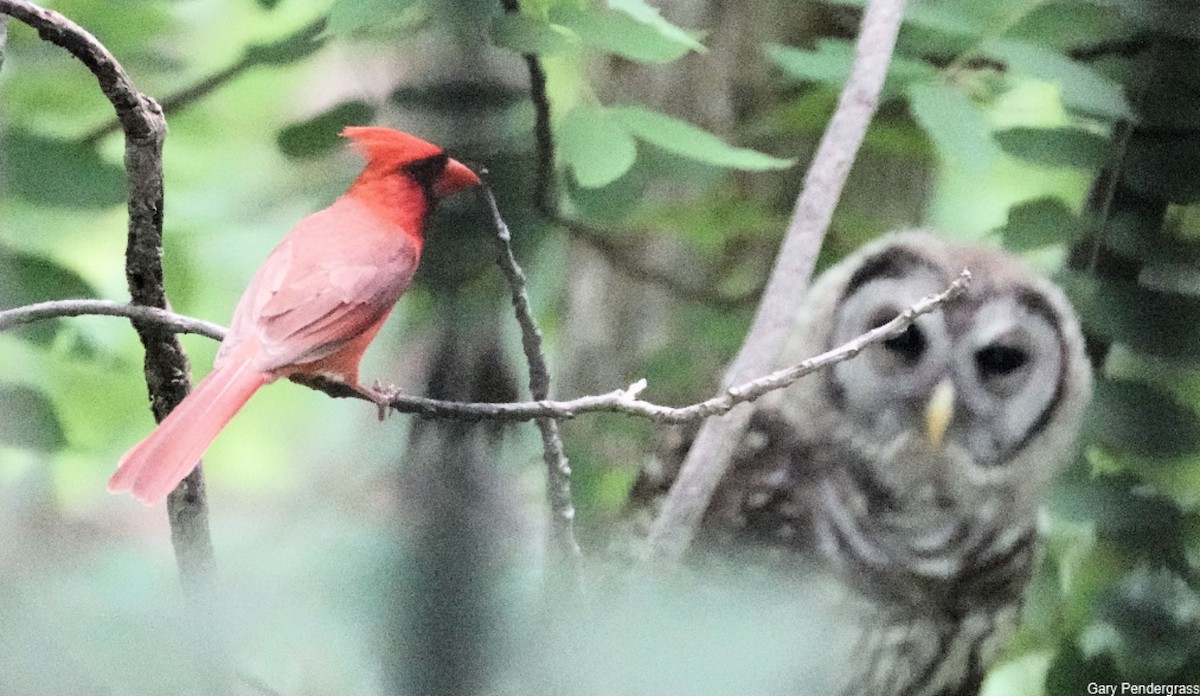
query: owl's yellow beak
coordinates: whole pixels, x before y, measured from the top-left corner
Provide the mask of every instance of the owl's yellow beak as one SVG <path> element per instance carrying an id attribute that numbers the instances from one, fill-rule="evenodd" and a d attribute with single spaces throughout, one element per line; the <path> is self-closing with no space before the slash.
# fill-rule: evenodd
<path id="1" fill-rule="evenodd" d="M 944 379 L 936 385 L 925 407 L 925 437 L 928 444 L 934 448 L 940 447 L 953 417 L 955 398 L 955 390 L 952 382 L 948 379 Z"/>

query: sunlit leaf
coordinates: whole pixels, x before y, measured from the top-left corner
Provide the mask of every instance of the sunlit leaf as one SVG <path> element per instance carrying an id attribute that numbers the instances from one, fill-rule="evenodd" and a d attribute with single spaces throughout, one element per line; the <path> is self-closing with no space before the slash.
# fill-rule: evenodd
<path id="1" fill-rule="evenodd" d="M 989 43 L 985 49 L 987 54 L 1008 64 L 1011 68 L 1060 85 L 1064 105 L 1079 112 L 1114 120 L 1132 118 L 1133 112 L 1120 85 L 1091 66 L 1074 60 L 1062 54 L 1034 43 L 1010 40 Z"/>
<path id="2" fill-rule="evenodd" d="M 706 48 L 688 32 L 672 24 L 662 17 L 658 9 L 651 6 L 643 0 L 608 0 L 609 7 L 625 13 L 636 20 L 656 30 L 664 37 L 676 43 L 687 46 L 697 52 L 706 52 Z"/>
<path id="3" fill-rule="evenodd" d="M 731 146 L 713 134 L 690 124 L 640 106 L 611 107 L 610 112 L 632 133 L 642 140 L 682 156 L 717 166 L 756 171 L 788 168 L 794 164 L 794 160 L 777 158 L 751 149 Z"/>
<path id="4" fill-rule="evenodd" d="M 558 128 L 559 149 L 564 159 L 572 170 L 576 180 L 582 187 L 593 188 L 603 186 L 612 182 L 627 172 L 636 159 L 636 143 L 625 126 L 606 109 L 594 106 L 581 106 L 574 109 L 564 117 Z"/>
<path id="5" fill-rule="evenodd" d="M 126 197 L 126 185 L 124 171 L 120 167 L 105 160 L 94 149 L 82 145 L 75 141 L 48 137 L 11 127 L 0 136 L 0 179 L 8 191 L 31 202 L 47 206 L 75 208 L 97 208 L 113 206 L 124 201 Z"/>
<path id="6" fill-rule="evenodd" d="M 840 89 L 848 78 L 854 55 L 853 45 L 846 40 L 820 39 L 813 50 L 795 48 L 778 44 L 768 44 L 763 48 L 768 59 L 782 69 L 787 77 L 804 82 L 816 82 Z M 902 90 L 910 82 L 937 79 L 938 71 L 930 64 L 896 55 L 889 65 L 886 92 Z"/>
<path id="7" fill-rule="evenodd" d="M 999 155 L 999 148 L 991 136 L 983 113 L 963 92 L 939 81 L 914 83 L 906 90 L 913 116 L 924 131 L 930 138 L 943 161 L 968 170 L 981 170 L 989 168 Z"/>
<path id="8" fill-rule="evenodd" d="M 675 61 L 693 49 L 694 40 L 690 39 L 685 42 L 666 36 L 654 27 L 637 20 L 623 12 L 611 11 L 586 11 L 570 7 L 561 7 L 551 13 L 550 20 L 571 30 L 584 42 L 606 51 L 634 61 L 657 64 Z"/>
<path id="9" fill-rule="evenodd" d="M 24 385 L 0 385 L 0 443 L 47 453 L 58 451 L 65 443 L 64 432 L 51 402 L 40 392 Z"/>
<path id="10" fill-rule="evenodd" d="M 276 141 L 280 150 L 289 157 L 300 159 L 319 156 L 339 147 L 345 142 L 338 135 L 344 127 L 351 125 L 367 125 L 374 119 L 375 108 L 363 101 L 349 101 L 337 105 L 326 111 L 311 118 L 285 127 L 276 135 Z"/>

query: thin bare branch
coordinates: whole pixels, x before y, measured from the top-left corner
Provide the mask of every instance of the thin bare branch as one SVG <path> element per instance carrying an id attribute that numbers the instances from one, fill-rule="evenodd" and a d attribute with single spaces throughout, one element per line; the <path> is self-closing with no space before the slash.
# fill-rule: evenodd
<path id="1" fill-rule="evenodd" d="M 326 25 L 326 18 L 320 17 L 295 32 L 276 41 L 249 46 L 238 61 L 167 96 L 160 101 L 163 114 L 171 114 L 184 109 L 215 91 L 248 70 L 261 65 L 281 62 L 278 56 L 304 55 L 320 46 L 321 42 L 317 38 Z M 118 130 L 120 126 L 119 121 L 112 121 L 97 128 L 80 139 L 84 145 L 94 145 L 104 137 Z"/>
<path id="2" fill-rule="evenodd" d="M 177 314 L 163 309 L 104 300 L 77 299 L 49 301 L 7 310 L 0 311 L 0 332 L 25 324 L 44 319 L 90 315 L 116 316 L 154 323 L 175 333 L 196 334 L 219 341 L 223 339 L 226 330 L 217 324 Z"/>
<path id="3" fill-rule="evenodd" d="M 575 511 L 571 489 L 571 471 L 559 433 L 557 420 L 550 416 L 538 416 L 535 421 L 541 436 L 547 473 L 547 487 L 552 516 L 551 527 L 552 542 L 551 547 L 557 558 L 556 566 L 565 567 L 567 575 L 563 578 L 578 592 L 583 588 L 582 554 L 574 530 Z M 542 336 L 531 313 L 525 276 L 512 251 L 510 232 L 498 209 L 495 199 L 488 185 L 484 183 L 479 189 L 481 200 L 490 216 L 498 251 L 497 262 L 510 287 L 514 312 L 522 333 L 522 344 L 529 370 L 529 389 L 534 399 L 543 400 L 549 397 L 550 377 L 542 347 Z"/>
<path id="4" fill-rule="evenodd" d="M 710 399 L 682 407 L 670 407 L 641 400 L 640 395 L 649 386 L 643 379 L 626 388 L 567 400 L 542 399 L 528 402 L 502 403 L 468 403 L 437 400 L 411 396 L 395 396 L 389 405 L 398 412 L 434 418 L 469 420 L 527 421 L 541 418 L 570 419 L 585 413 L 610 412 L 645 418 L 659 424 L 682 424 L 727 413 L 740 404 L 751 402 L 770 392 L 787 387 L 806 375 L 853 357 L 869 346 L 900 334 L 917 317 L 935 310 L 959 296 L 969 284 L 970 274 L 966 271 L 944 291 L 921 300 L 890 321 L 831 350 L 789 367 L 726 389 Z M 141 321 L 158 322 L 167 330 L 196 333 L 220 341 L 225 330 L 207 322 L 159 310 L 142 313 L 143 308 L 108 302 L 97 314 L 135 317 Z M 0 311 L 0 331 L 26 322 L 60 316 L 74 316 L 90 313 L 76 311 L 92 301 L 68 300 Z M 362 393 L 342 383 L 320 378 L 292 378 L 297 382 L 336 398 L 368 399 Z M 60 306 L 64 311 L 54 312 L 52 306 Z"/>
<path id="5" fill-rule="evenodd" d="M 871 0 L 864 13 L 854 63 L 836 110 L 820 142 L 809 169 L 752 327 L 722 382 L 736 385 L 772 367 L 788 335 L 795 329 L 794 305 L 804 294 L 826 232 L 852 164 L 876 109 L 903 15 L 905 0 Z M 697 436 L 651 530 L 647 548 L 648 560 L 677 561 L 686 551 L 751 415 L 745 408 L 724 419 L 707 420 Z"/>
<path id="6" fill-rule="evenodd" d="M 534 133 L 536 162 L 533 203 L 536 210 L 599 253 L 614 270 L 632 279 L 652 283 L 683 299 L 705 303 L 718 309 L 730 310 L 745 307 L 759 295 L 760 289 L 737 295 L 727 295 L 713 289 L 718 285 L 703 277 L 698 279 L 692 274 L 674 273 L 668 268 L 647 263 L 645 255 L 616 239 L 615 235 L 582 221 L 569 218 L 561 214 L 555 198 L 555 147 L 551 121 L 551 107 L 547 90 L 546 75 L 539 57 L 535 54 L 523 54 L 529 76 L 531 101 L 535 115 Z M 506 12 L 515 13 L 520 12 L 517 0 L 502 0 L 501 5 Z"/>

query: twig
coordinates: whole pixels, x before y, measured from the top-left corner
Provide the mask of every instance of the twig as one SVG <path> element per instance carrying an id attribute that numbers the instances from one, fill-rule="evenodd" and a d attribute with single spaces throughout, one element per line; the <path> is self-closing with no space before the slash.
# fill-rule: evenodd
<path id="1" fill-rule="evenodd" d="M 167 127 L 158 103 L 138 91 L 118 61 L 93 35 L 62 15 L 22 0 L 0 0 L 0 13 L 8 14 L 36 29 L 40 37 L 67 50 L 95 75 L 103 92 L 113 106 L 125 138 L 125 163 L 129 185 L 129 224 L 126 254 L 126 275 L 133 303 L 163 309 L 167 304 L 163 289 L 161 255 L 163 197 L 162 146 Z M 197 599 L 209 596 L 214 564 L 201 468 L 197 467 L 169 497 L 167 508 L 181 581 L 190 596 Z M 145 348 L 145 375 L 155 417 L 160 420 L 189 392 L 187 358 L 175 335 L 155 321 L 135 320 L 134 325 Z"/>
<path id="2" fill-rule="evenodd" d="M 772 391 L 785 388 L 806 375 L 853 357 L 866 348 L 900 334 L 917 317 L 935 310 L 959 296 L 969 284 L 970 274 L 965 272 L 944 291 L 921 300 L 890 321 L 833 349 L 786 368 L 726 389 L 710 399 L 682 407 L 663 406 L 642 400 L 639 395 L 648 387 L 643 379 L 626 388 L 562 401 L 544 399 L 528 402 L 504 403 L 465 403 L 406 396 L 395 396 L 389 406 L 396 411 L 428 417 L 477 421 L 483 420 L 526 421 L 541 418 L 570 419 L 585 413 L 608 412 L 640 417 L 662 424 L 681 424 L 727 413 L 737 405 L 754 401 Z M 160 323 L 163 328 L 174 331 L 186 331 L 221 340 L 225 329 L 206 322 L 160 310 L 152 310 L 114 302 L 65 300 L 0 311 L 0 331 L 35 320 L 89 313 L 75 311 L 85 303 L 104 306 L 95 314 L 135 317 L 143 321 Z M 368 399 L 363 394 L 342 383 L 324 379 L 292 379 L 335 398 Z M 62 306 L 63 311 L 51 311 L 54 305 Z"/>
<path id="3" fill-rule="evenodd" d="M 162 99 L 160 103 L 163 114 L 171 114 L 183 109 L 223 86 L 247 70 L 261 65 L 281 62 L 279 55 L 292 46 L 296 55 L 305 55 L 321 45 L 317 37 L 324 28 L 327 19 L 322 16 L 290 35 L 273 42 L 253 45 L 247 48 L 240 59 L 233 64 L 201 79 L 194 83 Z M 100 126 L 81 138 L 81 144 L 92 147 L 100 140 L 120 127 L 119 122 L 113 121 Z M 310 41 L 311 47 L 303 46 Z"/>
<path id="4" fill-rule="evenodd" d="M 736 358 L 724 376 L 723 384 L 737 384 L 771 367 L 796 320 L 793 309 L 797 300 L 803 296 L 846 178 L 876 109 L 903 15 L 905 0 L 871 0 L 864 13 L 853 66 L 837 107 L 814 155 L 754 322 Z M 648 560 L 678 561 L 686 551 L 751 415 L 748 409 L 742 409 L 723 419 L 711 419 L 702 426 L 652 528 L 647 547 Z"/>
<path id="5" fill-rule="evenodd" d="M 79 299 L 50 301 L 28 305 L 13 309 L 0 311 L 0 332 L 21 325 L 44 319 L 90 315 L 120 316 L 155 324 L 176 333 L 196 334 L 220 341 L 224 337 L 225 329 L 217 324 L 177 314 L 163 309 L 104 300 Z"/>
<path id="6" fill-rule="evenodd" d="M 670 273 L 667 269 L 653 266 L 645 262 L 644 256 L 629 250 L 627 246 L 615 241 L 610 234 L 584 222 L 565 217 L 559 212 L 554 195 L 554 167 L 555 149 L 551 120 L 551 107 L 547 90 L 546 74 L 537 54 L 522 54 L 529 75 L 530 98 L 535 114 L 534 132 L 536 163 L 533 201 L 535 210 L 599 252 L 613 269 L 633 279 L 653 283 L 686 300 L 702 302 L 719 309 L 737 309 L 754 300 L 761 291 L 757 288 L 741 295 L 725 295 L 712 289 L 715 283 L 696 282 L 692 275 Z M 501 4 L 506 13 L 520 12 L 517 0 L 502 0 Z"/>
<path id="7" fill-rule="evenodd" d="M 541 416 L 534 419 L 541 436 L 547 473 L 547 487 L 552 516 L 551 527 L 551 547 L 557 557 L 555 566 L 565 568 L 567 574 L 565 578 L 577 592 L 583 589 L 582 555 L 574 530 L 575 511 L 571 489 L 571 471 L 559 433 L 557 421 L 553 417 Z M 510 287 L 515 316 L 521 330 L 523 350 L 528 364 L 530 393 L 535 400 L 545 400 L 549 397 L 550 378 L 542 348 L 542 336 L 531 313 L 525 275 L 516 260 L 511 247 L 511 234 L 499 211 L 490 187 L 485 182 L 479 189 L 481 199 L 485 206 L 494 229 L 498 253 L 497 262 Z"/>

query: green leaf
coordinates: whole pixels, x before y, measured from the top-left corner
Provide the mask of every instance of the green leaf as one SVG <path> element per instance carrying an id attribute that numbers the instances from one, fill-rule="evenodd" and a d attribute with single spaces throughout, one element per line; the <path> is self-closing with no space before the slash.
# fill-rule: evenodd
<path id="1" fill-rule="evenodd" d="M 1075 238 L 1081 227 L 1081 221 L 1066 205 L 1062 200 L 1054 197 L 1047 197 L 1021 203 L 1010 208 L 1006 224 L 1002 231 L 1003 244 L 1006 249 L 1019 252 L 1035 249 L 1050 245 L 1063 243 Z"/>
<path id="2" fill-rule="evenodd" d="M 1086 694 L 1089 688 L 1094 689 L 1096 684 L 1109 684 L 1118 685 L 1124 680 L 1110 656 L 1106 653 L 1085 656 L 1073 636 L 1065 639 L 1056 652 L 1046 678 L 1045 689 L 1046 696 L 1066 696 L 1078 694 Z"/>
<path id="3" fill-rule="evenodd" d="M 708 51 L 699 41 L 686 31 L 669 22 L 662 17 L 658 9 L 649 5 L 643 0 L 608 0 L 609 7 L 625 13 L 639 22 L 656 30 L 665 38 L 679 44 L 687 46 L 694 51 L 702 53 Z"/>
<path id="4" fill-rule="evenodd" d="M 1101 646 L 1115 658 L 1124 675 L 1140 683 L 1168 680 L 1181 668 L 1200 653 L 1200 598 L 1179 575 L 1166 568 L 1152 568 L 1144 563 L 1126 575 L 1100 602 L 1097 613 L 1099 625 L 1113 630 L 1099 632 Z"/>
<path id="5" fill-rule="evenodd" d="M 1101 379 L 1096 382 L 1086 428 L 1090 440 L 1116 451 L 1136 455 L 1154 457 L 1171 457 L 1200 452 L 1200 423 L 1192 410 L 1178 403 L 1171 395 L 1147 384 L 1125 380 Z"/>
<path id="6" fill-rule="evenodd" d="M 564 117 L 557 130 L 560 153 L 574 173 L 575 179 L 582 187 L 593 188 L 604 186 L 616 180 L 628 171 L 636 159 L 636 143 L 624 125 L 606 109 L 596 106 L 578 106 Z"/>
<path id="7" fill-rule="evenodd" d="M 1159 357 L 1183 360 L 1193 363 L 1200 361 L 1200 297 L 1155 291 L 1131 282 L 1077 275 L 1064 275 L 1059 279 L 1087 328 L 1102 338 L 1121 343 L 1136 351 Z"/>
<path id="8" fill-rule="evenodd" d="M 392 23 L 403 13 L 415 4 L 416 0 L 334 0 L 322 37 L 342 35 Z"/>
<path id="9" fill-rule="evenodd" d="M 1058 83 L 1062 92 L 1063 105 L 1071 109 L 1086 114 L 1114 120 L 1133 118 L 1133 113 L 1120 85 L 1091 66 L 1073 60 L 1064 55 L 1034 43 L 1011 40 L 992 42 L 983 49 L 986 54 L 1008 64 L 1011 68 L 1047 81 Z"/>
<path id="10" fill-rule="evenodd" d="M 282 129 L 276 137 L 277 146 L 286 156 L 297 159 L 311 158 L 323 155 L 341 146 L 342 142 L 339 134 L 343 128 L 349 125 L 362 125 L 370 123 L 374 118 L 375 108 L 363 101 L 348 101 L 337 105 L 324 112 L 304 121 L 289 125 Z"/>
<path id="11" fill-rule="evenodd" d="M 655 64 L 669 63 L 678 59 L 693 49 L 694 39 L 683 42 L 666 36 L 655 28 L 637 20 L 622 12 L 610 11 L 585 11 L 570 7 L 560 7 L 551 13 L 550 21 L 570 29 L 584 42 L 606 51 L 634 61 Z"/>
<path id="12" fill-rule="evenodd" d="M 11 308 L 54 299 L 95 298 L 98 294 L 93 287 L 75 272 L 46 257 L 9 250 L 0 245 L 0 308 Z M 11 333 L 40 345 L 48 345 L 53 339 L 59 327 L 59 320 L 43 320 L 14 329 Z"/>
<path id="13" fill-rule="evenodd" d="M 994 133 L 995 139 L 1005 152 L 1028 161 L 1042 165 L 1076 167 L 1095 171 L 1106 162 L 1110 143 L 1107 138 L 1082 129 L 1066 127 L 1060 128 L 1041 128 L 1017 127 Z"/>
<path id="14" fill-rule="evenodd" d="M 1119 12 L 1115 12 L 1109 7 L 1103 7 L 1098 4 L 1076 0 L 1051 0 L 1024 15 L 1007 33 L 1009 37 L 1042 45 L 1065 52 L 1076 47 L 1102 45 L 1109 41 L 1117 41 L 1130 38 L 1137 29 Z"/>
<path id="15" fill-rule="evenodd" d="M 548 22 L 524 13 L 503 13 L 496 16 L 490 27 L 489 34 L 492 41 L 495 45 L 524 54 L 547 55 L 560 52 L 579 44 L 579 36 L 565 27 Z"/>
<path id="16" fill-rule="evenodd" d="M 121 168 L 106 161 L 93 149 L 72 141 L 43 136 L 11 127 L 0 138 L 0 181 L 8 192 L 36 204 L 47 206 L 74 208 L 102 208 L 121 204 L 126 198 L 126 177 Z"/>
<path id="17" fill-rule="evenodd" d="M 18 385 L 0 385 L 0 443 L 47 453 L 52 453 L 62 448 L 66 442 L 62 427 L 51 402 L 41 393 L 29 387 Z"/>
<path id="18" fill-rule="evenodd" d="M 296 62 L 313 54 L 324 45 L 323 24 L 315 23 L 304 30 L 275 42 L 253 45 L 247 48 L 244 58 L 246 62 L 256 65 L 284 65 Z"/>
<path id="19" fill-rule="evenodd" d="M 848 78 L 854 56 L 854 47 L 849 41 L 830 39 L 819 39 L 814 50 L 800 49 L 778 44 L 765 44 L 764 49 L 767 59 L 781 68 L 787 77 L 802 82 L 815 82 L 838 88 L 842 87 Z M 899 56 L 895 56 L 889 66 L 885 93 L 901 91 L 910 83 L 920 81 L 929 81 L 937 79 L 938 71 L 928 63 Z"/>
<path id="20" fill-rule="evenodd" d="M 1132 18 L 1146 29 L 1189 39 L 1200 39 L 1200 6 L 1190 2 L 1177 2 L 1170 0 L 1132 0 L 1120 3 L 1122 13 Z"/>
<path id="21" fill-rule="evenodd" d="M 986 170 L 995 162 L 999 154 L 999 148 L 990 133 L 983 112 L 963 93 L 942 81 L 914 83 L 906 90 L 912 114 L 922 129 L 929 137 L 942 160 L 946 163 L 971 171 Z"/>
<path id="22" fill-rule="evenodd" d="M 778 158 L 750 149 L 731 146 L 709 132 L 661 113 L 638 106 L 621 106 L 608 109 L 629 131 L 642 140 L 678 155 L 716 166 L 755 171 L 783 169 L 793 166 L 795 160 Z"/>
<path id="23" fill-rule="evenodd" d="M 1195 165 L 1200 159 L 1200 136 L 1187 132 L 1177 134 L 1136 130 L 1130 140 L 1125 157 L 1126 184 L 1133 190 L 1154 199 L 1164 199 L 1170 203 L 1189 204 L 1200 202 L 1200 168 Z"/>
<path id="24" fill-rule="evenodd" d="M 456 118 L 465 113 L 507 108 L 527 104 L 528 92 L 525 88 L 488 81 L 458 80 L 423 85 L 403 84 L 394 89 L 389 96 L 389 101 L 408 110 L 439 112 L 448 117 Z"/>

